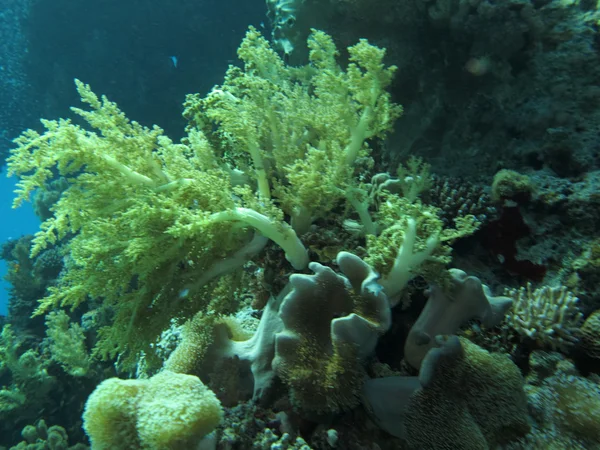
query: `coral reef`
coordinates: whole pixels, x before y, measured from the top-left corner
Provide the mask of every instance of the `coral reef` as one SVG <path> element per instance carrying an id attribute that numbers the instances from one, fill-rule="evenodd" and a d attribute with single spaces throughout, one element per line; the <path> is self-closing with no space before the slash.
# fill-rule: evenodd
<path id="1" fill-rule="evenodd" d="M 189 94 L 184 102 L 185 133 L 176 143 L 161 128 L 130 121 L 116 104 L 76 79 L 76 88 L 85 108 L 73 108 L 76 119 L 42 120 L 43 131 L 24 131 L 8 159 L 9 172 L 20 177 L 14 206 L 31 199 L 43 223 L 38 234 L 5 244 L 1 255 L 9 264 L 10 314 L 0 336 L 0 439 L 16 448 L 68 448 L 67 433 L 78 449 L 89 441 L 94 449 L 323 449 L 371 450 L 459 448 L 594 448 L 600 445 L 598 370 L 598 241 L 600 172 L 597 168 L 597 51 L 598 7 L 589 2 L 551 0 L 540 3 L 440 0 L 371 3 L 364 0 L 268 0 L 267 5 L 273 25 L 272 44 L 251 26 L 237 51 L 240 65 L 230 65 L 223 80 L 205 95 Z M 307 27 L 326 23 L 329 34 Z M 569 83 L 555 74 L 575 75 Z"/>
<path id="2" fill-rule="evenodd" d="M 90 132 L 67 120 L 43 121 L 46 130 L 42 135 L 30 129 L 17 139 L 9 161 L 9 173 L 21 176 L 14 205 L 18 206 L 51 179 L 54 170 L 71 181 L 33 241 L 32 257 L 74 232 L 68 244 L 70 258 L 58 286 L 51 286 L 35 313 L 39 315 L 58 305 L 77 307 L 90 297 L 101 300 L 115 312 L 114 325 L 101 330 L 95 352 L 107 359 L 126 351 L 125 365 L 133 366 L 140 351 L 152 358 L 154 352 L 148 343 L 153 342 L 175 314 L 189 317 L 206 307 L 213 279 L 236 270 L 265 247 L 268 238 L 277 243 L 293 267 L 301 271 L 308 263 L 308 254 L 298 235 L 345 198 L 345 191 L 357 183 L 354 171 L 365 171 L 370 162 L 368 141 L 384 137 L 402 111 L 386 92 L 396 68 L 383 65 L 384 51 L 363 40 L 348 49 L 352 58 L 345 71 L 336 64 L 337 49 L 328 35 L 315 31 L 309 41 L 312 67 L 319 69 L 301 76 L 295 68 L 288 67 L 257 31 L 251 27 L 237 52 L 246 68 L 231 67 L 223 85 L 212 90 L 205 99 L 195 94 L 187 97 L 184 114 L 190 122 L 183 143 L 175 144 L 157 127 L 147 128 L 128 120 L 114 102 L 96 96 L 86 84 L 76 80 L 79 96 L 91 110 L 73 109 L 96 132 Z M 185 302 L 168 301 L 174 291 L 190 300 Z M 284 212 L 291 217 L 291 225 L 284 221 Z"/>

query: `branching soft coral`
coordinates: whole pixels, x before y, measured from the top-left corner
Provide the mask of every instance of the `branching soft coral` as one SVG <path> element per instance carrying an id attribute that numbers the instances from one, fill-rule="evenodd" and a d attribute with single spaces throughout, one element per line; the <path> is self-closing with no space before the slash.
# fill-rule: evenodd
<path id="1" fill-rule="evenodd" d="M 46 316 L 47 336 L 46 342 L 48 346 L 52 359 L 61 365 L 67 374 L 77 377 L 86 376 L 90 369 L 90 359 L 85 344 L 85 336 L 82 329 L 78 323 L 70 322 L 69 317 L 64 311 L 54 311 Z"/>
<path id="2" fill-rule="evenodd" d="M 430 282 L 445 284 L 450 280 L 443 268 L 450 261 L 451 245 L 454 240 L 472 234 L 480 224 L 472 214 L 455 218 L 455 228 L 444 227 L 439 208 L 423 203 L 418 196 L 428 190 L 433 182 L 428 165 L 419 158 L 410 158 L 406 167 L 402 166 L 398 167 L 398 178 L 392 178 L 388 173 L 380 173 L 373 176 L 370 183 L 363 183 L 347 191 L 347 198 L 361 221 L 346 220 L 344 225 L 349 231 L 366 236 L 368 257 L 366 259 L 382 276 L 381 282 L 393 306 L 399 299 L 399 295 L 408 282 L 417 275 L 423 275 Z"/>
<path id="3" fill-rule="evenodd" d="M 389 193 L 381 195 L 384 200 L 375 215 L 377 228 L 382 230 L 377 236 L 367 235 L 367 248 L 369 256 L 366 260 L 382 274 L 381 282 L 394 305 L 397 301 L 398 296 L 409 281 L 417 275 L 424 275 L 429 282 L 446 282 L 440 278 L 447 277 L 443 267 L 450 262 L 451 243 L 458 238 L 469 235 L 477 229 L 478 224 L 473 216 L 467 216 L 456 219 L 455 228 L 445 228 L 437 212 L 437 208 L 426 205 L 417 200 L 413 202 L 394 194 Z"/>
<path id="4" fill-rule="evenodd" d="M 392 103 L 386 89 L 390 83 L 396 68 L 383 66 L 385 51 L 370 45 L 364 40 L 349 48 L 350 62 L 345 72 L 336 62 L 337 50 L 330 36 L 314 29 L 308 41 L 310 52 L 309 65 L 301 68 L 288 67 L 256 30 L 251 28 L 238 52 L 245 68 L 231 67 L 228 71 L 223 85 L 215 89 L 203 100 L 197 95 L 188 96 L 185 113 L 193 125 L 209 129 L 215 124 L 219 127 L 215 142 L 225 157 L 245 161 L 247 174 L 255 180 L 260 194 L 264 199 L 275 198 L 292 218 L 292 225 L 298 233 L 304 232 L 312 221 L 328 214 L 334 206 L 345 200 L 345 192 L 354 182 L 356 173 L 370 165 L 368 139 L 385 136 L 401 113 L 401 106 Z"/>
<path id="5" fill-rule="evenodd" d="M 66 271 L 57 286 L 49 289 L 49 295 L 41 301 L 37 315 L 56 305 L 75 307 L 88 298 L 102 298 L 106 304 L 116 307 L 115 329 L 103 331 L 99 348 L 105 357 L 127 350 L 127 343 L 135 346 L 159 332 L 168 318 L 190 305 L 178 299 L 178 294 L 196 281 L 213 264 L 238 249 L 250 239 L 246 224 L 258 229 L 270 238 L 280 241 L 294 265 L 300 268 L 307 263 L 304 248 L 288 225 L 280 221 L 282 214 L 269 204 L 253 204 L 258 210 L 245 208 L 234 201 L 228 173 L 220 167 L 207 141 L 198 132 L 191 132 L 186 145 L 172 143 L 158 127 L 149 129 L 127 119 L 115 104 L 104 98 L 100 101 L 85 84 L 77 81 L 77 87 L 83 101 L 92 106 L 90 111 L 74 109 L 95 131 L 88 131 L 66 120 L 43 122 L 47 131 L 42 135 L 30 130 L 20 137 L 9 161 L 10 172 L 21 176 L 16 205 L 27 199 L 32 191 L 44 185 L 53 175 L 54 168 L 69 181 L 69 185 L 53 208 L 54 216 L 45 221 L 35 239 L 32 251 L 34 255 L 70 232 L 75 234 L 69 245 L 71 250 Z M 196 301 L 193 312 L 203 304 L 191 291 L 189 300 Z M 139 320 L 149 323 L 155 318 L 155 326 L 139 327 Z M 146 333 L 145 339 L 135 339 L 134 331 Z"/>

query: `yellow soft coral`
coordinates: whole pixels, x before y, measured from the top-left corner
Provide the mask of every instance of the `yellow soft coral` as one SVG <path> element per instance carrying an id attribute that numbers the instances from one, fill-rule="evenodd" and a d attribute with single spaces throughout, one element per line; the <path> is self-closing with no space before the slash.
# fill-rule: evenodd
<path id="1" fill-rule="evenodd" d="M 27 199 L 32 191 L 43 186 L 53 175 L 54 168 L 69 181 L 69 185 L 53 208 L 54 215 L 44 222 L 34 241 L 33 255 L 71 233 L 70 257 L 66 262 L 67 269 L 59 282 L 41 302 L 36 314 L 41 314 L 56 306 L 76 307 L 88 298 L 101 298 L 107 306 L 116 307 L 115 326 L 101 331 L 97 350 L 104 358 L 129 350 L 129 357 L 147 348 L 174 314 L 193 314 L 207 304 L 198 282 L 214 263 L 225 258 L 249 240 L 247 228 L 242 223 L 258 229 L 266 236 L 279 241 L 298 269 L 307 263 L 306 251 L 289 226 L 281 221 L 281 214 L 270 204 L 252 203 L 259 210 L 246 208 L 235 202 L 228 172 L 219 163 L 206 139 L 197 131 L 190 131 L 185 144 L 175 144 L 157 127 L 149 129 L 128 120 L 115 104 L 104 98 L 100 101 L 87 85 L 75 81 L 82 100 L 91 106 L 91 111 L 74 109 L 95 131 L 88 131 L 68 121 L 43 121 L 47 131 L 42 135 L 30 130 L 16 140 L 18 145 L 9 159 L 9 172 L 20 176 L 15 206 Z M 189 290 L 188 302 L 178 301 L 178 293 Z"/>
<path id="2" fill-rule="evenodd" d="M 224 84 L 215 89 L 203 100 L 197 95 L 187 97 L 185 114 L 193 125 L 208 128 L 218 124 L 217 144 L 225 156 L 245 161 L 251 169 L 248 174 L 256 180 L 259 192 L 265 199 L 276 198 L 284 211 L 292 217 L 292 224 L 299 233 L 305 231 L 312 221 L 329 213 L 334 206 L 345 199 L 346 190 L 354 183 L 355 173 L 368 168 L 368 139 L 384 137 L 401 113 L 401 107 L 391 102 L 390 95 L 386 92 L 396 68 L 383 66 L 385 52 L 363 40 L 349 49 L 350 63 L 345 71 L 336 62 L 337 50 L 330 36 L 314 29 L 307 43 L 310 49 L 309 65 L 301 68 L 288 68 L 257 30 L 251 28 L 238 52 L 245 68 L 231 67 L 227 73 Z"/>
<path id="3" fill-rule="evenodd" d="M 422 203 L 418 200 L 412 201 L 407 198 L 387 192 L 381 195 L 383 200 L 375 216 L 377 228 L 383 230 L 377 235 L 367 235 L 368 256 L 365 260 L 382 274 L 382 284 L 394 304 L 398 295 L 410 280 L 418 275 L 423 275 L 430 282 L 445 283 L 447 279 L 443 267 L 450 262 L 451 243 L 455 240 L 473 233 L 478 227 L 474 216 L 461 217 L 455 221 L 456 228 L 445 228 L 436 208 Z"/>
<path id="4" fill-rule="evenodd" d="M 53 360 L 60 364 L 67 373 L 72 376 L 79 377 L 87 375 L 90 368 L 90 361 L 88 352 L 85 343 L 85 336 L 81 327 L 76 323 L 70 322 L 69 317 L 64 311 L 52 311 L 46 318 L 46 331 L 47 339 L 44 341 L 47 343 Z"/>

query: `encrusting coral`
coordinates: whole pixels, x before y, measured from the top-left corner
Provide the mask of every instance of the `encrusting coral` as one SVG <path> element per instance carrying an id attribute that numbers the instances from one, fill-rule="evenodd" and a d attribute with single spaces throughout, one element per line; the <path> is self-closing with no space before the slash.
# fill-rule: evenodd
<path id="1" fill-rule="evenodd" d="M 586 378 L 581 375 L 573 363 L 560 353 L 538 350 L 534 350 L 529 357 L 530 370 L 525 387 L 528 398 L 528 408 L 531 417 L 532 427 L 531 432 L 506 448 L 513 450 L 537 448 L 562 449 L 566 448 L 579 450 L 597 448 L 600 443 L 600 377 L 596 374 L 591 374 Z"/>
<path id="2" fill-rule="evenodd" d="M 532 194 L 533 188 L 531 181 L 527 175 L 524 175 L 512 170 L 503 169 L 496 173 L 493 179 L 491 190 L 491 195 L 493 200 L 498 201 L 509 199 L 514 199 L 519 197 L 523 197 L 527 198 Z"/>

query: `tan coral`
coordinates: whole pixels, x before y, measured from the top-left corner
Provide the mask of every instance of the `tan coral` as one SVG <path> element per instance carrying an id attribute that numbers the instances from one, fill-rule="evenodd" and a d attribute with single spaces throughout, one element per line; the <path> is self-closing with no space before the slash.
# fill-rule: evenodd
<path id="1" fill-rule="evenodd" d="M 293 289 L 282 302 L 280 313 L 285 329 L 276 336 L 276 356 L 273 362 L 274 369 L 290 388 L 290 395 L 295 406 L 305 411 L 330 413 L 349 409 L 358 405 L 360 391 L 366 376 L 364 361 L 374 350 L 378 337 L 388 329 L 391 323 L 389 303 L 381 285 L 377 283 L 377 275 L 361 258 L 342 251 L 337 258 L 338 264 L 345 276 L 335 273 L 332 269 L 313 262 L 308 267 L 316 273 L 312 275 L 293 274 L 289 279 Z"/>

